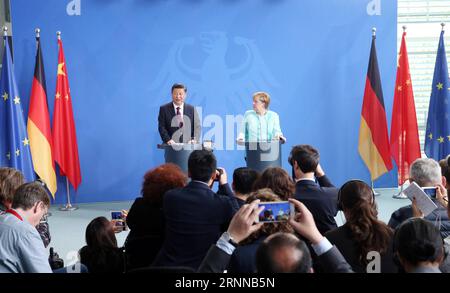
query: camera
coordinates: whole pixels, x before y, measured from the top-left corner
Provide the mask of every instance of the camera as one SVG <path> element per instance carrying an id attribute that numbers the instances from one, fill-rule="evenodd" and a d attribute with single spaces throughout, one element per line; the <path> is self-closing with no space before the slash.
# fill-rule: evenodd
<path id="1" fill-rule="evenodd" d="M 50 251 L 49 258 L 49 263 L 52 270 L 54 270 L 59 269 L 64 267 L 64 261 L 61 257 L 60 259 L 59 255 L 55 252 L 53 247 L 50 247 L 49 253 Z"/>
<path id="2" fill-rule="evenodd" d="M 216 169 L 217 172 L 216 171 L 216 177 L 215 175 L 214 181 L 219 181 L 221 176 L 223 173 L 223 169 L 219 168 Z M 218 172 L 218 175 L 217 173 Z"/>

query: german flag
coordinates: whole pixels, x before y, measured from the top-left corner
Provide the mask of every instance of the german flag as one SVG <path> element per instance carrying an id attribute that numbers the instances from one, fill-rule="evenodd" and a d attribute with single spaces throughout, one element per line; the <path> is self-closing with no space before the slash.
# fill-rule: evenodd
<path id="1" fill-rule="evenodd" d="M 35 68 L 30 100 L 30 103 L 27 126 L 34 169 L 37 174 L 46 184 L 53 197 L 54 197 L 57 187 L 54 161 L 52 157 L 52 139 L 47 99 L 44 68 L 43 65 L 43 61 L 39 37 L 37 37 L 37 46 Z"/>
<path id="2" fill-rule="evenodd" d="M 361 121 L 360 125 L 358 150 L 363 160 L 370 172 L 372 181 L 392 169 L 392 165 L 390 151 L 385 109 L 379 70 L 376 51 L 375 40 L 376 38 L 374 34 L 372 41 L 368 70 L 366 80 L 364 97 L 361 116 Z"/>

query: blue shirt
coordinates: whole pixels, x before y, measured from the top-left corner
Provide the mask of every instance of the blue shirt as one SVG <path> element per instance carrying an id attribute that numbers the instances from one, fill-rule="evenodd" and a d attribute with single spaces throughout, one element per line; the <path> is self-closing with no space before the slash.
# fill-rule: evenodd
<path id="1" fill-rule="evenodd" d="M 0 214 L 0 273 L 52 273 L 52 272 L 48 259 L 48 255 L 41 238 L 35 227 L 32 226 L 21 214 L 23 221 L 18 218 L 14 215 L 9 213 Z"/>
<path id="2" fill-rule="evenodd" d="M 253 110 L 248 110 L 244 115 L 240 133 L 238 138 L 242 138 L 247 142 L 266 141 L 271 140 L 277 137 L 283 135 L 280 127 L 279 115 L 272 111 L 268 111 L 263 115 L 259 115 Z"/>

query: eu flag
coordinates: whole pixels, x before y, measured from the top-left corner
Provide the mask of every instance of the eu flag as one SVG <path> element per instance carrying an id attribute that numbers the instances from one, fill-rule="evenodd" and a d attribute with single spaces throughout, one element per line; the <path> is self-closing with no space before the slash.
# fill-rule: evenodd
<path id="1" fill-rule="evenodd" d="M 450 95 L 448 70 L 444 42 L 444 31 L 442 31 L 440 37 L 435 67 L 431 94 L 428 115 L 424 150 L 427 157 L 435 159 L 437 161 L 446 157 L 450 152 L 450 122 L 449 118 L 450 110 L 449 99 Z"/>
<path id="2" fill-rule="evenodd" d="M 0 166 L 11 167 L 21 171 L 28 182 L 35 180 L 35 174 L 34 174 L 26 125 L 24 119 L 22 106 L 15 79 L 13 66 L 8 41 L 4 36 L 4 51 L 2 65 L 2 70 L 0 84 Z"/>

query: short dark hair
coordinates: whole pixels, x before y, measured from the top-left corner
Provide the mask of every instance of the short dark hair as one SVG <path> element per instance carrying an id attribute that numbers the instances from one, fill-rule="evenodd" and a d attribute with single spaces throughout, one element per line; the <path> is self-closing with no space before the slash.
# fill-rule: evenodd
<path id="1" fill-rule="evenodd" d="M 192 180 L 196 180 L 204 182 L 208 182 L 211 178 L 217 168 L 217 163 L 216 159 L 214 155 L 211 151 L 205 150 L 194 150 L 190 155 L 188 161 L 188 171 Z"/>
<path id="2" fill-rule="evenodd" d="M 312 261 L 310 252 L 304 241 L 301 240 L 292 234 L 279 232 L 270 236 L 263 242 L 259 246 L 256 253 L 256 265 L 258 273 L 307 273 L 311 272 L 312 265 Z M 291 265 L 285 268 L 286 263 L 280 263 L 280 260 L 276 259 L 276 253 L 281 250 L 290 248 L 299 251 L 299 258 L 294 260 Z"/>
<path id="3" fill-rule="evenodd" d="M 32 208 L 37 202 L 43 202 L 45 206 L 50 207 L 50 200 L 48 196 L 47 192 L 44 186 L 37 182 L 29 182 L 31 183 L 26 183 L 22 185 L 16 190 L 13 201 L 12 206 L 13 210 L 14 209 L 20 208 L 24 210 L 28 210 Z"/>
<path id="4" fill-rule="evenodd" d="M 310 145 L 297 145 L 293 147 L 289 156 L 289 163 L 293 166 L 296 161 L 301 171 L 304 173 L 316 172 L 315 171 L 319 163 L 319 158 L 320 158 L 318 150 Z"/>
<path id="5" fill-rule="evenodd" d="M 240 193 L 243 194 L 249 194 L 252 190 L 253 185 L 255 181 L 259 178 L 260 174 L 257 171 L 247 167 L 241 167 L 236 169 L 235 169 L 233 173 L 233 187 L 235 191 Z"/>
<path id="6" fill-rule="evenodd" d="M 171 89 L 172 94 L 174 90 L 175 89 L 183 89 L 186 94 L 187 90 L 187 87 L 184 85 L 180 83 L 177 83 L 173 84 L 173 85 Z"/>
<path id="7" fill-rule="evenodd" d="M 0 170 L 0 203 L 4 203 L 8 201 L 12 202 L 16 191 L 19 186 L 23 184 L 25 180 L 23 175 L 20 171 L 13 168 L 6 167 L 2 167 Z"/>
<path id="8" fill-rule="evenodd" d="M 412 265 L 416 265 L 422 262 L 437 262 L 443 255 L 444 251 L 443 240 L 439 228 L 432 223 L 422 218 L 410 218 L 401 224 L 395 231 L 393 244 L 394 252 L 398 254 L 402 259 Z"/>

